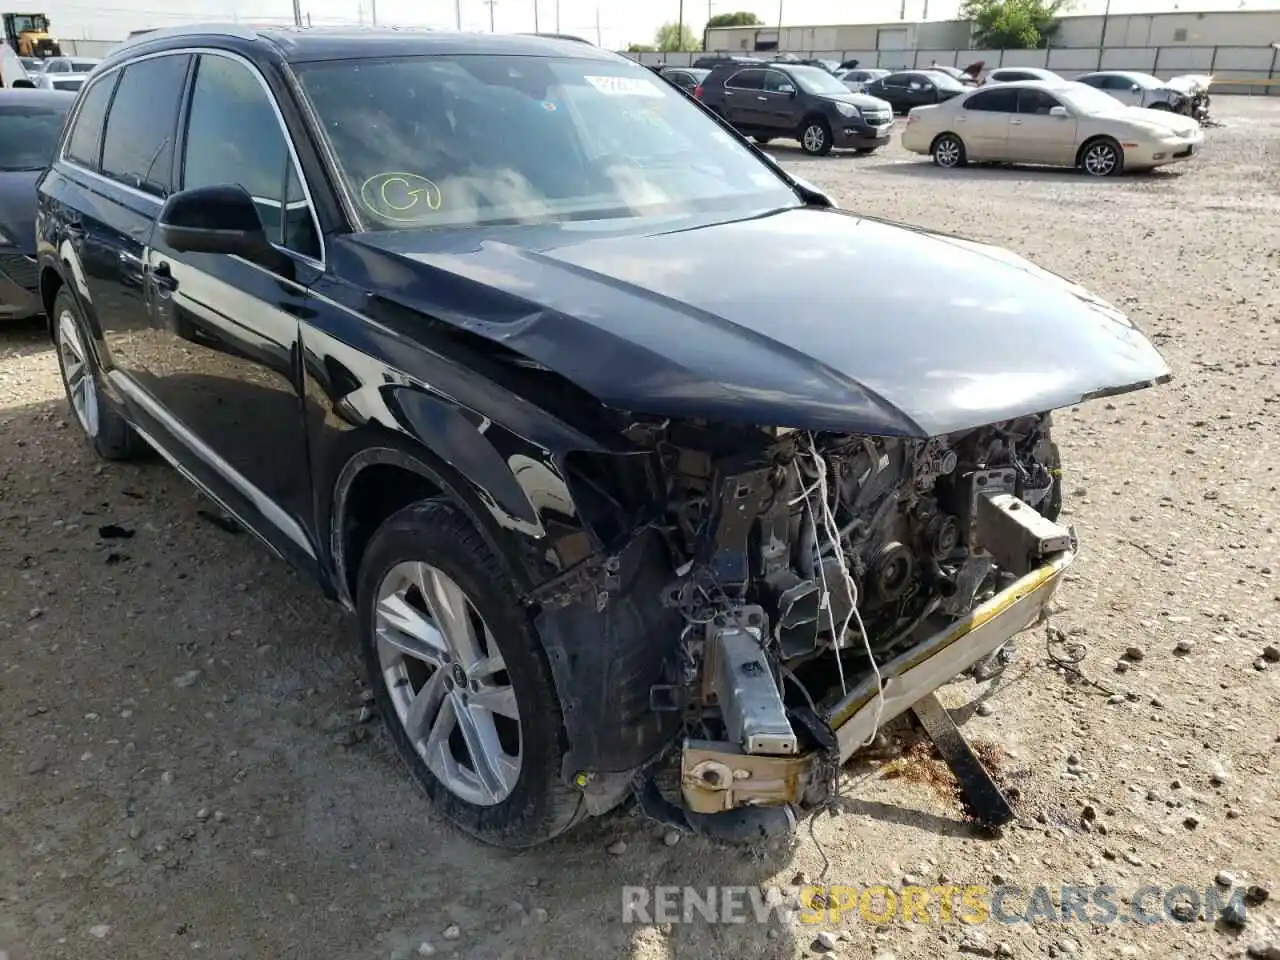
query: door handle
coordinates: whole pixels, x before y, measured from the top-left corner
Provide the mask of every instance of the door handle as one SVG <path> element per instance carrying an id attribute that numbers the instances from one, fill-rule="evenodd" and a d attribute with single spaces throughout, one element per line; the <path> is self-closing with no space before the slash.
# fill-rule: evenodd
<path id="1" fill-rule="evenodd" d="M 758 95 L 757 100 L 761 102 L 767 102 L 768 98 L 764 96 L 759 96 Z"/>
<path id="2" fill-rule="evenodd" d="M 1024 122 L 1019 119 L 1011 119 L 1010 124 L 1013 125 L 1020 125 Z"/>
<path id="3" fill-rule="evenodd" d="M 151 269 L 151 274 L 156 285 L 159 289 L 167 291 L 172 291 L 176 289 L 177 283 L 176 279 L 172 276 L 171 268 L 168 262 L 162 261 Z"/>

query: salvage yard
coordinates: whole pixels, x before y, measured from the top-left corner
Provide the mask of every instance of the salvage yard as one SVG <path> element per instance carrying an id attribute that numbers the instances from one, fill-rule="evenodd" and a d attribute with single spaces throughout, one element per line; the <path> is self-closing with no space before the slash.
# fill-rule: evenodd
<path id="1" fill-rule="evenodd" d="M 768 146 L 787 168 L 830 192 L 847 208 L 991 241 L 1068 276 L 1129 311 L 1170 361 L 1174 383 L 1082 407 L 1058 417 L 1068 517 L 1083 541 L 1053 622 L 1069 642 L 1051 647 L 1091 683 L 1049 661 L 1043 627 L 1022 635 L 1017 656 L 997 681 L 946 687 L 943 698 L 1019 798 L 1020 822 L 991 839 L 968 825 L 935 764 L 916 749 L 886 763 L 854 762 L 843 785 L 843 813 L 803 824 L 793 847 L 743 849 L 672 835 L 624 810 L 583 825 L 558 842 L 518 856 L 480 846 L 442 823 L 411 784 L 377 720 L 367 721 L 355 632 L 333 606 L 245 535 L 209 522 L 201 496 L 164 464 L 98 465 L 82 442 L 62 395 L 54 355 L 38 323 L 0 329 L 0 884 L 1 960 L 209 958 L 616 957 L 643 959 L 830 956 L 906 960 L 960 956 L 1150 958 L 1280 957 L 1280 338 L 1280 98 L 1217 98 L 1202 157 L 1146 175 L 1097 180 L 1070 172 L 983 168 L 943 171 L 893 145 L 874 155 L 807 159 L 790 143 Z M 853 911 L 839 923 L 786 926 L 622 923 L 622 886 L 957 885 L 1114 885 L 1119 900 L 1142 886 L 1212 888 L 1215 880 L 1271 890 L 1240 929 L 1214 922 L 989 924 L 868 922 Z M 848 276 L 847 321 L 859 322 L 859 291 L 875 284 L 928 285 L 929 276 Z M 956 302 L 953 320 L 982 305 Z"/>

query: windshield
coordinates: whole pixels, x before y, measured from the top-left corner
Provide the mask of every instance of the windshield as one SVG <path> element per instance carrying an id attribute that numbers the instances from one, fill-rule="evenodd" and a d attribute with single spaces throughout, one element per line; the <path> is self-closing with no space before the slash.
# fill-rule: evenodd
<path id="1" fill-rule="evenodd" d="M 805 92 L 813 94 L 848 94 L 848 89 L 841 80 L 829 73 L 817 67 L 807 66 L 788 66 L 788 72 Z"/>
<path id="2" fill-rule="evenodd" d="M 58 78 L 53 80 L 53 88 L 57 90 L 72 91 L 79 91 L 85 82 L 83 78 L 66 79 Z"/>
<path id="3" fill-rule="evenodd" d="M 65 108 L 22 104 L 6 106 L 0 114 L 0 171 L 40 170 L 46 167 L 51 160 L 66 112 Z"/>
<path id="4" fill-rule="evenodd" d="M 607 60 L 511 56 L 463 55 L 321 62 L 297 65 L 298 77 L 328 139 L 351 197 L 371 229 L 598 219 L 710 211 L 745 212 L 799 205 L 798 198 L 779 176 L 672 86 L 644 68 Z"/>
<path id="5" fill-rule="evenodd" d="M 953 77 L 941 71 L 926 71 L 926 77 L 940 89 L 945 90 L 957 90 L 964 91 L 970 89 L 966 87 Z"/>
<path id="6" fill-rule="evenodd" d="M 94 61 L 72 61 L 71 66 L 72 72 L 79 73 L 87 73 L 92 71 L 98 64 Z"/>
<path id="7" fill-rule="evenodd" d="M 1082 83 L 1073 83 L 1067 87 L 1051 90 L 1054 94 L 1059 94 L 1073 106 L 1086 113 L 1111 113 L 1125 109 L 1125 105 L 1107 93 Z"/>

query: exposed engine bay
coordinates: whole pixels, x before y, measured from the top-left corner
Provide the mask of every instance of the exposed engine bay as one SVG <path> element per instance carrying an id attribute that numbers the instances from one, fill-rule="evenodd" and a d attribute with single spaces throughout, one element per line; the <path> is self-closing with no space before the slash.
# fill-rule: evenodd
<path id="1" fill-rule="evenodd" d="M 630 435 L 651 448 L 657 469 L 649 477 L 665 485 L 665 507 L 649 523 L 662 534 L 675 576 L 661 592 L 661 603 L 681 618 L 675 669 L 648 691 L 652 710 L 682 718 L 684 800 L 688 808 L 702 812 L 781 802 L 817 803 L 829 793 L 843 753 L 834 729 L 841 706 L 860 685 L 872 684 L 877 715 L 885 698 L 880 671 L 1029 574 L 1045 556 L 1071 551 L 1075 540 L 1054 522 L 1061 508 L 1058 455 L 1046 413 L 926 440 L 734 428 L 670 422 L 634 427 Z M 784 759 L 812 754 L 824 759 L 799 771 Z M 879 715 L 867 727 L 874 737 Z"/>

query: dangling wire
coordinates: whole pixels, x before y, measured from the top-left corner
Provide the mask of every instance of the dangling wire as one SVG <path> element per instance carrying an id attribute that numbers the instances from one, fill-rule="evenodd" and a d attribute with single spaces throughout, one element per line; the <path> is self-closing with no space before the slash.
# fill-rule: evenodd
<path id="1" fill-rule="evenodd" d="M 840 651 L 840 645 L 851 620 L 856 620 L 861 638 L 876 681 L 877 688 L 874 721 L 870 735 L 862 746 L 872 745 L 879 728 L 884 707 L 883 680 L 873 653 L 868 634 L 858 608 L 860 598 L 856 583 L 850 572 L 840 543 L 839 530 L 829 503 L 826 464 L 817 449 L 814 434 L 808 433 L 809 451 L 818 473 L 818 499 L 822 506 L 824 531 L 834 547 L 834 555 L 850 595 L 850 610 L 839 632 L 834 634 L 838 669 L 843 696 L 847 693 Z M 818 565 L 828 606 L 828 617 L 834 633 L 835 629 L 834 616 L 831 611 L 824 566 L 820 561 Z M 810 522 L 815 525 L 814 535 L 817 542 L 816 521 L 813 515 L 812 501 L 810 501 Z"/>

